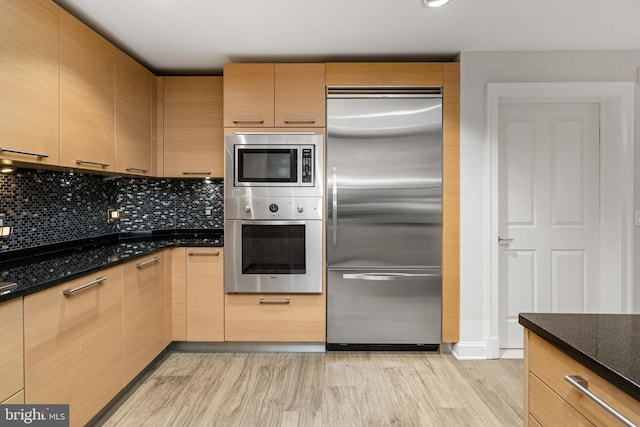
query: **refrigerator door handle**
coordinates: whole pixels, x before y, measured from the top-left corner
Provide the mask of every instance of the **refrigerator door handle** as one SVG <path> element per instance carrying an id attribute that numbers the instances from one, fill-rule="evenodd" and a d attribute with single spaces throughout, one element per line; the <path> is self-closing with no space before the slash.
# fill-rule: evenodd
<path id="1" fill-rule="evenodd" d="M 335 247 L 337 243 L 337 217 L 338 203 L 337 198 L 338 194 L 337 181 L 337 167 L 334 166 L 332 169 L 332 242 Z"/>
<path id="2" fill-rule="evenodd" d="M 365 280 L 376 281 L 390 281 L 397 280 L 410 279 L 422 277 L 441 277 L 441 273 L 385 273 L 381 272 L 379 273 L 345 273 L 342 275 L 343 279 Z"/>

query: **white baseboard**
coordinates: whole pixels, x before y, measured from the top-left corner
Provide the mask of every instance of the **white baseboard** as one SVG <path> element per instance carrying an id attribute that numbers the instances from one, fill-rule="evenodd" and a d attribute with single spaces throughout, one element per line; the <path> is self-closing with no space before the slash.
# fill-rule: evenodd
<path id="1" fill-rule="evenodd" d="M 462 360 L 483 360 L 487 359 L 487 347 L 486 342 L 457 342 L 453 347 L 452 353 L 457 359 Z"/>
<path id="2" fill-rule="evenodd" d="M 476 360 L 497 359 L 501 357 L 499 343 L 499 339 L 496 337 L 488 337 L 485 341 L 475 342 L 460 342 L 454 345 L 452 353 L 458 360 Z"/>

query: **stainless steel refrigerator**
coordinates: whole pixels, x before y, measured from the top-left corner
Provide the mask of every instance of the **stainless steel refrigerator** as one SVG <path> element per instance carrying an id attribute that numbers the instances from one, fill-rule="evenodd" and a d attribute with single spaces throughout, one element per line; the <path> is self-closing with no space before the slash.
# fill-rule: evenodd
<path id="1" fill-rule="evenodd" d="M 441 341 L 442 285 L 441 272 L 442 236 L 442 99 L 438 92 L 406 90 L 389 92 L 385 90 L 364 91 L 341 88 L 329 89 L 327 103 L 326 191 L 327 323 L 327 350 L 368 350 L 383 349 L 436 350 Z"/>

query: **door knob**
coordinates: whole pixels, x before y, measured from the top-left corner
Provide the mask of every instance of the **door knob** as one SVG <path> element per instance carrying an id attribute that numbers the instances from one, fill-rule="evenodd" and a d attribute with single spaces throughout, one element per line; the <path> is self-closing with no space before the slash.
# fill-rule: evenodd
<path id="1" fill-rule="evenodd" d="M 498 237 L 498 243 L 510 243 L 514 241 L 514 239 L 512 238 L 504 238 Z"/>

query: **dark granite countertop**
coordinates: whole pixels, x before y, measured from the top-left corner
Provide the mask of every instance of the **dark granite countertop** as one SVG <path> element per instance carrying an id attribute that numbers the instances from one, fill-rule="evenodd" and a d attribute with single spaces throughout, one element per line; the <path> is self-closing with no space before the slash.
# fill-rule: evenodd
<path id="1" fill-rule="evenodd" d="M 0 302 L 33 293 L 82 276 L 144 256 L 165 248 L 182 246 L 193 247 L 223 247 L 223 230 L 163 230 L 161 231 L 115 234 L 93 238 L 73 241 L 36 248 L 0 253 Z M 4 287 L 1 285 L 15 284 L 15 286 Z"/>
<path id="2" fill-rule="evenodd" d="M 640 402 L 640 315 L 626 314 L 534 314 L 524 313 L 519 315 L 519 323 L 526 328 L 548 341 L 569 356 L 596 373 Z"/>

